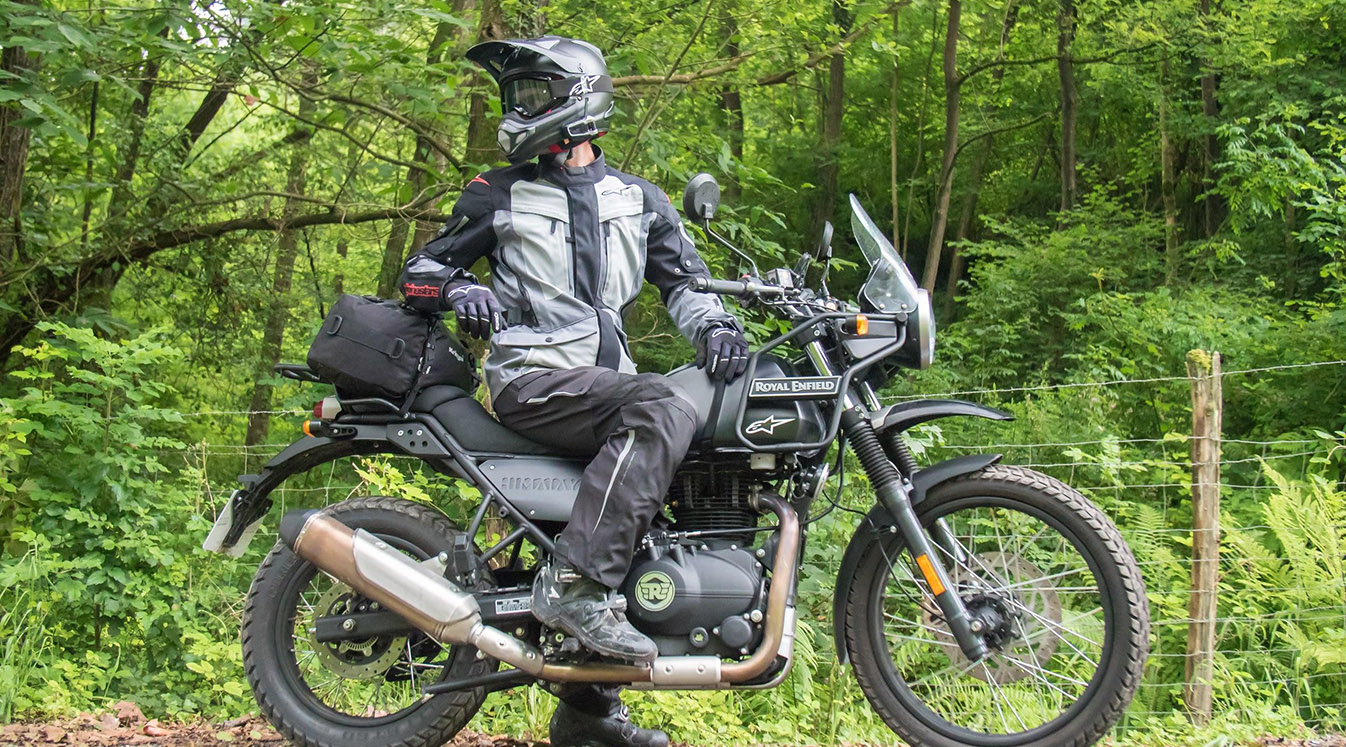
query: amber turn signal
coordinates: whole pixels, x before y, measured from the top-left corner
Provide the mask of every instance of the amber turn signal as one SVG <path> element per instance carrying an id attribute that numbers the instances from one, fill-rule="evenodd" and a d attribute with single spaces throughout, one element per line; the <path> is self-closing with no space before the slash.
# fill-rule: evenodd
<path id="1" fill-rule="evenodd" d="M 311 430 L 312 420 L 305 420 L 302 425 L 302 431 L 306 436 L 313 437 L 314 435 Z"/>
<path id="2" fill-rule="evenodd" d="M 865 336 L 868 332 L 868 317 L 862 314 L 857 314 L 854 321 L 855 334 L 859 336 Z"/>

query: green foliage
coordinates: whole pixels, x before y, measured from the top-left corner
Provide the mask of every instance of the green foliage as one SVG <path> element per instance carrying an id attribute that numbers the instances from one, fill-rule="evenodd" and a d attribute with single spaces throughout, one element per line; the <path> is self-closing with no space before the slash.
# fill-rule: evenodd
<path id="1" fill-rule="evenodd" d="M 10 525 L 0 562 L 0 588 L 7 589 L 2 624 L 9 628 L 2 674 L 17 695 L 3 707 L 58 712 L 80 708 L 129 691 L 141 693 L 145 705 L 168 713 L 244 705 L 246 690 L 239 678 L 241 657 L 234 644 L 219 637 L 220 625 L 234 601 L 234 592 L 208 572 L 216 564 L 194 556 L 202 523 L 196 490 L 201 476 L 189 465 L 172 465 L 161 456 L 180 452 L 183 442 L 156 433 L 182 420 L 175 411 L 160 406 L 173 390 L 149 374 L 181 356 L 154 331 L 121 341 L 99 338 L 90 330 L 44 322 L 39 344 L 19 351 L 27 364 L 8 373 L 17 390 L 0 403 L 27 438 L 6 440 L 0 460 L 21 476 L 8 500 Z"/>
<path id="2" fill-rule="evenodd" d="M 239 562 L 200 553 L 196 545 L 238 474 L 252 472 L 298 432 L 275 416 L 269 442 L 241 448 L 246 419 L 197 413 L 244 410 L 259 362 L 289 165 L 299 155 L 307 166 L 297 264 L 283 303 L 285 360 L 297 360 L 336 291 L 372 293 L 385 255 L 402 258 L 385 219 L 355 222 L 347 216 L 413 201 L 442 214 L 490 154 L 495 95 L 461 55 L 478 33 L 527 36 L 539 30 L 587 37 L 606 51 L 615 76 L 715 73 L 690 84 L 619 86 L 615 129 L 600 142 L 610 161 L 651 179 L 673 195 L 692 172 L 715 172 L 727 189 L 717 228 L 765 268 L 796 261 L 817 211 L 838 224 L 832 290 L 849 299 L 865 277 L 842 212 L 846 193 L 855 192 L 920 273 L 940 170 L 946 93 L 939 63 L 948 4 L 926 0 L 898 6 L 895 28 L 884 2 L 843 3 L 851 25 L 843 29 L 830 2 L 655 5 L 631 0 L 474 3 L 314 0 L 197 5 L 0 0 L 0 40 L 33 56 L 33 65 L 0 71 L 0 108 L 32 142 L 15 214 L 0 204 L 0 333 L 45 319 L 8 358 L 0 402 L 0 721 L 135 699 L 152 714 L 235 716 L 251 708 L 235 639 L 239 602 L 271 528 Z M 1057 3 L 965 3 L 957 70 L 963 78 L 949 233 L 969 267 L 941 319 L 936 367 L 892 382 L 885 396 L 995 389 L 970 396 L 1013 410 L 1015 423 L 945 422 L 920 427 L 911 444 L 923 463 L 987 445 L 1082 487 L 1115 518 L 1142 560 L 1157 624 L 1148 679 L 1120 735 L 1147 744 L 1208 744 L 1179 714 L 1190 554 L 1189 394 L 1182 367 L 1188 349 L 1221 350 L 1227 370 L 1346 359 L 1346 68 L 1346 6 L 1335 0 L 1218 2 L 1079 0 L 1074 45 L 1080 204 L 1061 210 Z M 1246 741 L 1269 731 L 1293 735 L 1306 723 L 1341 729 L 1343 694 L 1341 429 L 1346 421 L 1346 388 L 1340 366 L 1225 377 L 1224 558 L 1215 737 Z M 835 656 L 830 624 L 832 581 L 856 516 L 838 510 L 811 526 L 801 579 L 797 670 L 781 689 L 752 693 L 632 694 L 633 712 L 690 742 L 892 742 Z M 407 460 L 376 456 L 287 480 L 273 513 L 378 492 L 433 503 L 463 522 L 474 505 L 470 491 Z M 633 354 L 642 370 L 667 371 L 692 357 L 650 288 L 626 311 Z M 542 737 L 553 699 L 531 688 L 492 696 L 476 728 Z M 844 50 L 843 137 L 835 152 L 819 151 L 834 43 L 870 22 Z M 1162 96 L 1170 104 L 1176 210 L 1166 228 L 1157 110 Z M 320 393 L 278 380 L 271 409 L 305 411 Z M 691 229 L 717 276 L 736 275 L 743 262 Z M 853 464 L 844 506 L 865 511 L 872 499 Z M 818 206 L 823 164 L 838 164 L 837 204 Z M 759 341 L 780 332 L 780 324 L 745 309 L 748 330 Z M 208 89 L 228 88 L 217 113 L 207 117 Z M 743 129 L 735 130 L 728 93 L 741 97 Z M 1090 382 L 1155 378 L 1154 383 L 1093 386 Z M 192 141 L 186 126 L 199 114 L 208 120 Z M 469 136 L 485 134 L 486 150 L 468 150 Z"/>

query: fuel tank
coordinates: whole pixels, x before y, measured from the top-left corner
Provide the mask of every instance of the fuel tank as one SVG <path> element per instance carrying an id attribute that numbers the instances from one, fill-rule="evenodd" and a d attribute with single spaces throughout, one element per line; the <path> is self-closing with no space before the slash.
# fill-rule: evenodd
<path id="1" fill-rule="evenodd" d="M 689 395 L 698 415 L 698 430 L 692 449 L 699 450 L 734 448 L 748 450 L 735 432 L 735 418 L 739 404 L 747 395 L 750 383 L 746 375 L 723 387 L 711 380 L 704 370 L 688 365 L 671 371 L 667 377 L 676 383 Z M 767 446 L 793 442 L 811 442 L 821 439 L 826 429 L 824 414 L 816 400 L 785 398 L 752 398 L 748 403 L 742 423 L 743 436 L 754 445 Z M 794 364 L 783 358 L 769 354 L 760 356 L 753 379 L 788 379 L 800 376 Z"/>

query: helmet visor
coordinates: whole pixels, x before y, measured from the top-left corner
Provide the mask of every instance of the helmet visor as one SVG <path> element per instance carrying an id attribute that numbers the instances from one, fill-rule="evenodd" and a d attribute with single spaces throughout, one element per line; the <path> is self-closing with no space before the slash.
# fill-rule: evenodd
<path id="1" fill-rule="evenodd" d="M 526 118 L 536 117 L 555 107 L 561 100 L 553 95 L 549 80 L 534 78 L 518 78 L 505 82 L 501 86 L 502 105 L 504 113 L 515 112 Z"/>

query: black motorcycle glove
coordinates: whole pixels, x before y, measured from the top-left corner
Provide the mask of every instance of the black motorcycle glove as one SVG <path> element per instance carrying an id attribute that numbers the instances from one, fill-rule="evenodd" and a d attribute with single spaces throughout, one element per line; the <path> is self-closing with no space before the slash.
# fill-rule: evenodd
<path id="1" fill-rule="evenodd" d="M 729 382 L 743 374 L 747 367 L 749 350 L 747 341 L 742 332 L 734 327 L 718 324 L 707 329 L 698 340 L 697 367 L 705 369 L 713 380 Z"/>
<path id="2" fill-rule="evenodd" d="M 443 302 L 446 306 L 452 308 L 458 320 L 460 330 L 479 339 L 487 339 L 491 333 L 501 331 L 507 327 L 503 311 L 492 291 L 484 286 L 469 282 L 446 284 Z"/>

